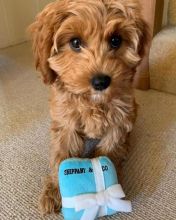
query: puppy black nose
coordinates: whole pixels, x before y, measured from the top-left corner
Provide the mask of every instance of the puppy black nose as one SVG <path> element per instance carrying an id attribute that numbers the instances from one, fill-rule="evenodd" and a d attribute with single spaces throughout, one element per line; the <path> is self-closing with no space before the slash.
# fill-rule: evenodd
<path id="1" fill-rule="evenodd" d="M 102 91 L 108 88 L 111 82 L 111 78 L 107 75 L 100 73 L 98 74 L 92 78 L 91 82 L 94 89 L 100 91 Z"/>

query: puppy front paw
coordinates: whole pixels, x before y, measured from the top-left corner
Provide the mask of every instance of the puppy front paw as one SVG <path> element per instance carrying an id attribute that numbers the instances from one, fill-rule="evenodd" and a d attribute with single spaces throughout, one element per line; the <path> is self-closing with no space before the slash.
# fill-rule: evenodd
<path id="1" fill-rule="evenodd" d="M 49 176 L 45 179 L 44 184 L 44 186 L 41 194 L 39 198 L 39 209 L 42 215 L 44 215 L 49 214 L 53 212 L 58 213 L 60 211 L 61 205 L 61 197 L 58 189 L 58 185 L 54 183 L 53 182 L 51 177 Z"/>

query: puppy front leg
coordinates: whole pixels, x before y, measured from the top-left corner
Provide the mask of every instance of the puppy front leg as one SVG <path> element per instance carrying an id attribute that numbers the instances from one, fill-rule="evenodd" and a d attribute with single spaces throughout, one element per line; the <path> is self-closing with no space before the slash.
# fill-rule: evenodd
<path id="1" fill-rule="evenodd" d="M 83 148 L 83 142 L 81 137 L 76 131 L 63 128 L 61 129 L 57 129 L 57 127 L 53 129 L 52 130 L 52 143 L 50 153 L 50 162 L 51 172 L 44 182 L 43 190 L 39 199 L 39 208 L 42 214 L 45 214 L 53 212 L 59 212 L 59 211 L 61 207 L 61 198 L 58 186 L 58 168 L 60 163 L 67 158 L 74 157 L 78 157 L 82 154 Z"/>
<path id="2" fill-rule="evenodd" d="M 114 164 L 119 178 L 121 183 L 123 181 L 122 170 L 122 163 L 126 158 L 129 148 L 129 134 L 124 132 L 124 130 L 122 130 L 118 127 L 114 127 L 114 128 L 109 129 L 105 136 L 103 137 L 95 150 L 93 157 L 104 156 L 105 156 L 109 157 Z"/>

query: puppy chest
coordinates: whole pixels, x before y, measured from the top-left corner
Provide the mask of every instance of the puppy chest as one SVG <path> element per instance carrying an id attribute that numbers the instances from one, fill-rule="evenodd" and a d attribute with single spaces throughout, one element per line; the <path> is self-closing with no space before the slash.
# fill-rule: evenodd
<path id="1" fill-rule="evenodd" d="M 107 130 L 109 127 L 109 123 L 105 114 L 104 113 L 104 112 L 89 110 L 91 111 L 88 111 L 82 112 L 81 117 L 81 128 L 86 136 L 86 137 L 93 138 L 101 138 Z"/>

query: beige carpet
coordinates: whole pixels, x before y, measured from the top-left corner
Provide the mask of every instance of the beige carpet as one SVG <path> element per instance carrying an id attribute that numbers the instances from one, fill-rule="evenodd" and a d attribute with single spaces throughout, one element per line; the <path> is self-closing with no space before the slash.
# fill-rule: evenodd
<path id="1" fill-rule="evenodd" d="M 157 35 L 156 35 L 152 43 L 151 51 L 150 56 L 150 68 L 151 84 L 151 88 L 170 93 L 176 94 L 176 27 L 168 27 L 164 29 Z"/>
<path id="2" fill-rule="evenodd" d="M 41 177 L 48 173 L 49 118 L 47 104 L 47 91 L 38 79 L 32 66 L 32 60 L 28 43 L 0 51 L 0 150 L 0 220 L 38 220 L 42 219 L 51 220 L 62 219 L 62 217 L 53 215 L 45 218 L 41 218 L 37 209 L 37 199 L 40 191 L 41 183 Z M 133 148 L 126 163 L 124 168 L 125 180 L 124 189 L 129 199 L 132 200 L 133 208 L 133 213 L 129 214 L 119 214 L 111 218 L 105 219 L 136 220 L 176 220 L 176 98 L 175 96 L 151 90 L 147 92 L 136 92 L 138 102 L 141 107 L 139 111 L 139 116 L 132 137 Z"/>

